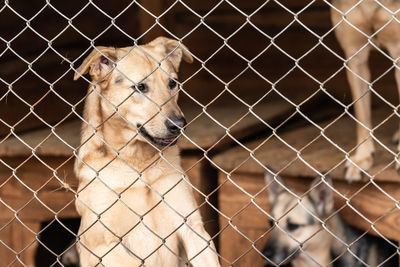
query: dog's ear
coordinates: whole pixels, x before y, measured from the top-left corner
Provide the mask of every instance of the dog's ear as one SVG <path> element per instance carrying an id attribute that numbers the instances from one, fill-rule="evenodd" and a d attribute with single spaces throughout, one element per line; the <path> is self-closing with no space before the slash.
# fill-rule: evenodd
<path id="1" fill-rule="evenodd" d="M 74 80 L 77 80 L 81 76 L 89 72 L 93 81 L 98 80 L 104 76 L 106 76 L 108 72 L 112 69 L 117 58 L 116 53 L 116 49 L 112 47 L 97 46 L 84 60 L 82 64 L 77 68 L 74 76 Z"/>
<path id="2" fill-rule="evenodd" d="M 329 187 L 332 186 L 332 181 L 330 177 L 325 177 L 325 182 L 319 177 L 314 180 L 310 186 L 311 190 L 309 193 L 314 206 L 316 211 L 319 216 L 326 216 L 333 212 L 334 206 L 333 190 Z"/>
<path id="3" fill-rule="evenodd" d="M 265 182 L 267 186 L 267 190 L 270 204 L 274 203 L 278 195 L 286 190 L 282 185 L 284 184 L 282 180 L 279 176 L 273 177 L 275 176 L 271 173 L 267 171 L 265 174 Z"/>
<path id="4" fill-rule="evenodd" d="M 147 44 L 156 48 L 161 48 L 163 53 L 167 58 L 173 65 L 176 70 L 178 70 L 181 62 L 183 60 L 188 63 L 192 63 L 193 62 L 193 58 L 191 54 L 189 52 L 188 48 L 182 44 L 181 44 L 176 40 L 164 37 L 160 36 L 162 37 L 158 37 L 149 43 Z"/>

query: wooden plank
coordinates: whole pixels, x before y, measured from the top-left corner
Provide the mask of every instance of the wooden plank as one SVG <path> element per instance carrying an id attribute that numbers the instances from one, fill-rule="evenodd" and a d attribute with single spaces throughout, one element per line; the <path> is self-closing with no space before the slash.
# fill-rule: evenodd
<path id="1" fill-rule="evenodd" d="M 214 145 L 222 146 L 233 142 L 232 139 L 227 137 L 227 132 L 223 127 L 230 128 L 230 134 L 236 138 L 240 139 L 250 134 L 253 134 L 265 128 L 262 121 L 250 113 L 247 107 L 239 102 L 232 102 L 221 105 L 213 105 L 206 109 L 207 115 L 199 108 L 183 104 L 183 109 L 189 124 L 184 132 L 191 140 L 182 137 L 179 144 L 182 150 L 196 149 L 199 146 L 206 149 Z M 74 121 L 70 122 L 66 122 L 55 128 L 55 133 L 60 137 L 58 137 L 48 128 L 26 133 L 19 136 L 22 140 L 35 149 L 36 155 L 51 156 L 71 156 L 74 148 L 78 147 L 79 143 L 80 121 Z M 279 100 L 274 99 L 254 107 L 253 112 L 270 124 L 279 119 L 287 117 L 294 108 L 287 102 L 283 99 Z M 0 147 L 0 156 L 27 156 L 32 154 L 31 149 L 18 139 L 13 137 L 4 141 Z M 224 126 L 221 126 L 213 121 L 216 120 Z M 64 142 L 70 145 L 72 148 L 68 147 Z"/>
<path id="2" fill-rule="evenodd" d="M 219 197 L 219 208 L 222 215 L 219 216 L 220 232 L 220 255 L 229 262 L 222 261 L 222 266 L 231 266 L 232 263 L 235 266 L 264 266 L 265 263 L 258 251 L 254 249 L 253 244 L 260 252 L 267 241 L 267 236 L 263 236 L 269 228 L 268 221 L 268 217 L 265 212 L 268 211 L 269 205 L 266 192 L 261 189 L 264 187 L 263 180 L 259 176 L 245 175 L 237 175 L 233 178 L 236 184 L 245 190 L 250 196 L 246 194 L 230 182 L 224 174 L 219 173 L 219 185 L 222 186 L 218 189 Z M 253 200 L 258 206 L 258 207 L 250 201 L 252 196 L 258 195 Z"/>
<path id="3" fill-rule="evenodd" d="M 33 157 L 27 161 L 25 157 L 15 157 L 9 158 L 3 157 L 2 159 L 8 166 L 8 167 L 2 164 L 0 166 L 0 193 L 3 196 L 13 195 L 11 196 L 20 196 L 28 193 L 32 194 L 32 191 L 42 192 L 47 191 L 62 191 L 62 182 L 65 182 L 69 184 L 71 188 L 76 189 L 77 185 L 77 180 L 75 177 L 73 169 L 74 161 L 73 157 L 70 159 L 62 157 L 42 157 L 40 161 Z M 54 169 L 56 172 L 56 177 L 53 171 Z M 46 162 L 45 166 L 42 162 Z"/>
<path id="4" fill-rule="evenodd" d="M 81 121 L 72 121 L 70 122 L 66 122 L 55 128 L 55 135 L 48 127 L 23 134 L 19 134 L 18 136 L 22 141 L 14 137 L 9 138 L 2 143 L 0 147 L 0 155 L 9 157 L 26 156 L 32 154 L 31 148 L 34 149 L 37 155 L 50 156 L 72 156 L 74 149 L 78 147 L 80 143 L 80 137 Z"/>
<path id="5" fill-rule="evenodd" d="M 36 222 L 28 221 L 23 221 L 24 225 L 17 220 L 10 221 L 0 220 L 0 240 L 6 244 L 0 243 L 0 260 L 1 258 L 0 266 L 22 266 L 35 267 L 34 260 L 36 249 L 38 244 L 36 240 L 36 235 L 40 230 L 40 223 Z"/>
<path id="6" fill-rule="evenodd" d="M 282 175 L 296 177 L 300 176 L 305 177 L 314 177 L 318 174 L 311 168 L 314 168 L 320 172 L 329 172 L 329 175 L 335 179 L 344 179 L 344 170 L 345 154 L 339 148 L 345 151 L 351 151 L 356 145 L 356 122 L 348 116 L 344 116 L 326 128 L 324 132 L 325 138 L 319 129 L 313 126 L 302 127 L 302 126 L 295 128 L 287 132 L 277 132 L 277 136 L 270 136 L 245 144 L 248 148 L 255 149 L 254 154 L 255 159 L 251 158 L 249 152 L 239 147 L 237 147 L 220 154 L 213 159 L 217 164 L 227 171 L 254 173 L 264 173 L 264 168 L 260 163 L 282 173 Z M 372 111 L 373 117 L 374 125 L 380 125 L 374 130 L 374 134 L 378 140 L 390 150 L 396 153 L 396 147 L 391 141 L 392 136 L 397 128 L 399 121 L 389 108 L 385 110 L 384 108 Z M 368 172 L 374 176 L 374 181 L 391 181 L 396 182 L 400 181 L 400 177 L 394 169 L 394 156 L 385 148 L 381 145 L 376 143 L 376 147 L 375 162 L 373 168 Z M 325 127 L 328 121 L 325 121 L 319 125 Z M 296 154 L 301 150 L 300 157 Z M 333 118 L 329 122 L 334 122 Z"/>
<path id="7" fill-rule="evenodd" d="M 349 185 L 341 180 L 334 184 L 334 187 L 341 192 L 347 193 L 346 196 L 351 196 L 354 192 L 355 194 L 348 203 L 361 214 L 359 214 L 345 204 L 345 200 L 336 194 L 335 198 L 335 204 L 338 209 L 343 206 L 347 207 L 340 213 L 345 220 L 349 224 L 366 231 L 370 229 L 369 233 L 379 236 L 382 235 L 390 239 L 400 241 L 400 230 L 398 226 L 400 222 L 400 212 L 395 203 L 400 197 L 400 186 L 396 183 L 380 183 L 376 186 L 371 184 L 369 185 L 359 193 L 355 192 L 363 186 L 362 184 L 355 184 Z M 374 224 L 376 231 L 370 227 L 372 222 Z M 366 217 L 369 221 L 362 218 L 362 216 Z M 386 194 L 391 195 L 390 199 Z"/>
<path id="8" fill-rule="evenodd" d="M 181 149 L 195 149 L 199 146 L 205 149 L 215 145 L 221 147 L 233 142 L 232 138 L 227 136 L 227 131 L 224 127 L 229 128 L 229 134 L 235 138 L 240 139 L 265 129 L 266 127 L 263 122 L 274 124 L 283 117 L 286 118 L 294 109 L 289 103 L 282 99 L 273 99 L 265 101 L 258 105 L 253 110 L 263 121 L 251 114 L 248 107 L 239 102 L 218 103 L 210 106 L 204 113 L 200 108 L 191 107 L 186 108 L 183 105 L 183 109 L 188 121 L 190 122 L 185 131 L 189 139 L 182 138 L 180 145 Z"/>
<path id="9" fill-rule="evenodd" d="M 16 170 L 14 174 L 8 167 L 0 166 L 0 196 L 6 205 L 0 202 L 0 219 L 11 219 L 17 216 L 21 219 L 43 221 L 54 219 L 55 213 L 58 213 L 58 217 L 63 218 L 74 218 L 78 217 L 74 204 L 75 196 L 73 192 L 65 189 L 60 181 L 55 178 L 52 170 L 35 159 L 28 160 L 20 167 L 16 168 L 25 159 L 23 158 L 2 158 L 3 161 Z M 76 189 L 77 185 L 77 181 L 73 173 L 73 160 L 64 158 L 47 158 L 43 157 L 42 160 L 50 167 L 57 170 L 58 179 L 69 184 L 72 189 Z"/>
<path id="10" fill-rule="evenodd" d="M 8 206 L 1 204 L 0 207 L 0 219 L 7 220 L 13 219 L 17 213 L 19 219 L 26 220 L 48 221 L 55 218 L 56 214 L 58 218 L 75 218 L 79 217 L 75 209 L 75 196 L 72 192 L 49 192 L 39 193 L 35 198 L 33 194 L 26 194 L 23 196 L 6 196 L 1 198 Z"/>

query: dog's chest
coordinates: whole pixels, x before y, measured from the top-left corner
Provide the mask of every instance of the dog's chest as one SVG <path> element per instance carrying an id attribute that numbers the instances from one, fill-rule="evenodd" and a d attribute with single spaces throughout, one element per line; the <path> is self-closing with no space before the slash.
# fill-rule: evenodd
<path id="1" fill-rule="evenodd" d="M 141 258 L 146 259 L 146 263 L 150 266 L 168 266 L 161 262 L 156 262 L 161 259 L 166 262 L 170 262 L 172 266 L 177 266 L 177 258 L 174 254 L 179 254 L 179 243 L 176 230 L 179 226 L 182 220 L 170 207 L 174 203 L 165 203 L 160 196 L 150 189 L 146 187 L 136 187 L 126 190 L 122 188 L 111 191 L 105 186 L 98 183 L 87 189 L 93 192 L 86 194 L 80 194 L 78 204 L 82 213 L 87 215 L 82 217 L 82 224 L 83 228 L 90 228 L 91 230 L 82 235 L 84 239 L 86 234 L 89 239 L 93 239 L 89 236 L 96 236 L 103 240 L 98 240 L 97 243 L 104 243 L 103 239 L 115 239 L 115 236 L 123 237 L 122 241 L 127 248 L 133 253 Z M 99 223 L 97 216 L 93 216 L 89 210 L 95 211 L 96 214 L 101 214 Z M 97 199 L 93 198 L 95 190 Z M 79 204 L 79 202 L 85 202 L 84 206 Z M 97 233 L 103 233 L 100 237 Z M 92 240 L 87 240 L 87 242 L 92 242 Z M 94 222 L 95 226 L 91 226 Z"/>

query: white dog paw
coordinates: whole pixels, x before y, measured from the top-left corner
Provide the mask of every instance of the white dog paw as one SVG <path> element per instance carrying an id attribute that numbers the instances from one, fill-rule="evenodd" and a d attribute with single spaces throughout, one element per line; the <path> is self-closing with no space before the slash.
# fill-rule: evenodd
<path id="1" fill-rule="evenodd" d="M 350 183 L 361 180 L 364 174 L 362 170 L 367 171 L 372 167 L 373 163 L 373 153 L 371 153 L 367 155 L 369 156 L 360 156 L 356 155 L 350 158 L 351 160 L 352 161 L 347 161 L 345 167 L 345 177 L 346 181 Z"/>

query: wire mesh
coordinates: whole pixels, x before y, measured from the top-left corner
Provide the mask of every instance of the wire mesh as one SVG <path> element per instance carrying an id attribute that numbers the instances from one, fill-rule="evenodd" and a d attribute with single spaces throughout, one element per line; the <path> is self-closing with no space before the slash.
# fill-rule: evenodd
<path id="1" fill-rule="evenodd" d="M 243 1 L 224 0 L 201 2 L 181 0 L 105 2 L 90 0 L 67 3 L 63 1 L 35 1 L 31 2 L 3 1 L 0 8 L 1 80 L 0 102 L 0 266 L 264 266 L 281 266 L 289 263 L 295 266 L 398 266 L 400 234 L 396 223 L 399 217 L 399 122 L 398 104 L 400 41 L 399 2 L 387 0 L 319 0 L 281 1 L 277 0 Z"/>

